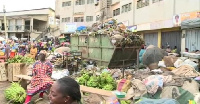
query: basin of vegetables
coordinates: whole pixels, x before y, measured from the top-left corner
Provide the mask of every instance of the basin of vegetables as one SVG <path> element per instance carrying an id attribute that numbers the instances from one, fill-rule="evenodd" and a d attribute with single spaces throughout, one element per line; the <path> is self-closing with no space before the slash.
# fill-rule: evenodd
<path id="1" fill-rule="evenodd" d="M 85 71 L 80 72 L 82 73 L 81 76 L 82 77 L 79 77 L 76 79 L 77 81 L 80 85 L 84 85 L 90 87 L 102 89 L 110 91 L 116 90 L 116 82 L 113 78 L 109 72 L 104 72 L 99 75 L 94 75 L 94 74 L 84 70 Z"/>

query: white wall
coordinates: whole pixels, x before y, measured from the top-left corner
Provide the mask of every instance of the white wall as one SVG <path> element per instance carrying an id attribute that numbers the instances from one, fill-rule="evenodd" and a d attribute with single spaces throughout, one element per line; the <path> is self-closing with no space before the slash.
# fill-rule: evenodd
<path id="1" fill-rule="evenodd" d="M 195 11 L 200 11 L 200 0 L 175 0 L 175 5 L 176 3 L 175 8 L 176 6 L 175 11 L 176 15 L 177 14 L 190 12 Z"/>
<path id="2" fill-rule="evenodd" d="M 114 5 L 113 5 L 111 9 L 112 9 L 112 16 L 113 14 L 113 10 L 118 9 L 116 8 L 120 8 L 120 15 L 116 16 L 113 16 L 114 19 L 117 19 L 118 22 L 123 22 L 128 21 L 128 25 L 131 26 L 134 24 L 133 21 L 133 4 L 132 0 L 121 0 L 121 2 Z M 131 10 L 131 11 L 126 12 L 122 13 L 121 10 L 122 12 L 122 6 L 126 4 L 129 4 L 127 3 L 132 3 Z M 115 2 L 117 2 L 116 0 Z"/>
<path id="3" fill-rule="evenodd" d="M 172 18 L 174 15 L 184 13 L 196 11 L 200 11 L 200 0 L 164 0 L 156 3 L 152 3 L 152 0 L 150 0 L 150 5 L 142 8 L 137 9 L 137 5 L 136 0 L 135 1 L 135 24 L 142 24 L 155 22 L 165 20 L 172 19 Z"/>
<path id="4" fill-rule="evenodd" d="M 149 6 L 146 6 L 142 8 L 137 9 L 137 3 L 135 3 L 135 24 L 141 24 L 157 21 L 165 20 L 169 19 L 173 17 L 173 0 L 165 0 L 155 3 L 152 4 L 152 0 L 150 0 L 150 2 Z"/>

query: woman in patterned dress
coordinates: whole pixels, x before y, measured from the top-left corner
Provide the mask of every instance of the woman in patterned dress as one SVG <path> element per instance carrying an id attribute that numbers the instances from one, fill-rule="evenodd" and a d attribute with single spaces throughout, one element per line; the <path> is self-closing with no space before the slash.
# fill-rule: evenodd
<path id="1" fill-rule="evenodd" d="M 32 73 L 33 77 L 32 76 L 30 87 L 27 88 L 27 96 L 24 104 L 30 104 L 28 103 L 32 100 L 31 99 L 35 94 L 40 93 L 39 97 L 42 98 L 43 98 L 43 93 L 49 89 L 53 83 L 52 78 L 51 80 L 52 69 L 52 65 L 48 60 L 47 62 L 45 58 L 46 56 L 46 51 L 41 51 L 39 55 L 39 61 L 38 61 L 33 65 L 33 69 Z"/>

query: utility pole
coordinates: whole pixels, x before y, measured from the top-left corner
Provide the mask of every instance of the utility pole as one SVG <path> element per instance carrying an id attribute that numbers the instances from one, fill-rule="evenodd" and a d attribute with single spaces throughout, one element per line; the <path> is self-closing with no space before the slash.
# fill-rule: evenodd
<path id="1" fill-rule="evenodd" d="M 7 25 L 6 14 L 5 5 L 3 5 L 4 18 L 4 26 L 5 30 L 6 42 L 8 39 L 8 35 L 7 30 L 8 32 L 7 28 L 8 30 Z"/>

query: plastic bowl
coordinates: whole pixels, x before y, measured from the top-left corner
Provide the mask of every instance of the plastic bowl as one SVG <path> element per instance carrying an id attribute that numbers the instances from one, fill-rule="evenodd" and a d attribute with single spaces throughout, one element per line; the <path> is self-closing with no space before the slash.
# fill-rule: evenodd
<path id="1" fill-rule="evenodd" d="M 115 93 L 118 99 L 119 98 L 125 98 L 126 94 L 125 92 L 118 92 L 116 93 Z"/>

